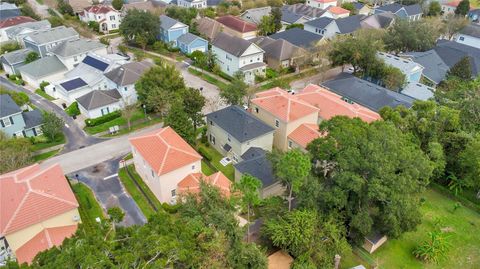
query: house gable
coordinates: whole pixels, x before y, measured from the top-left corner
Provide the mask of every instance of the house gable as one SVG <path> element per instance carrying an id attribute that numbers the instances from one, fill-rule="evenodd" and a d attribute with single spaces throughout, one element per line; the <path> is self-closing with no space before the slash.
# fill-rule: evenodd
<path id="1" fill-rule="evenodd" d="M 253 43 L 242 53 L 242 55 L 240 57 L 246 56 L 259 53 L 264 53 L 264 51 L 257 45 Z"/>

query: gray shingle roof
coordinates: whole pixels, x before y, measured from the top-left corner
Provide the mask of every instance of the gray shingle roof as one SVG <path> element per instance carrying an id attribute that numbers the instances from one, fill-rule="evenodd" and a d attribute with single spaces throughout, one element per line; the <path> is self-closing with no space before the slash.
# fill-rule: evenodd
<path id="1" fill-rule="evenodd" d="M 40 110 L 36 109 L 34 110 L 22 113 L 25 123 L 25 129 L 27 129 L 42 125 L 43 123 L 43 116 Z"/>
<path id="2" fill-rule="evenodd" d="M 245 12 L 241 14 L 242 19 L 253 23 L 258 24 L 261 22 L 262 17 L 270 15 L 271 9 L 273 9 L 269 6 L 265 6 L 267 7 L 262 7 L 249 9 L 245 11 Z M 247 18 L 246 14 L 248 14 L 248 18 Z"/>
<path id="3" fill-rule="evenodd" d="M 64 26 L 60 26 L 58 27 L 57 27 L 46 30 L 35 32 L 28 34 L 27 37 L 37 44 L 44 44 L 52 42 L 59 40 L 70 38 L 79 37 L 79 35 L 74 29 L 70 27 L 68 28 Z"/>
<path id="4" fill-rule="evenodd" d="M 5 117 L 22 112 L 21 108 L 14 102 L 10 95 L 6 94 L 1 94 L 0 97 L 0 117 Z"/>
<path id="5" fill-rule="evenodd" d="M 333 18 L 323 17 L 310 21 L 306 22 L 305 25 L 309 25 L 318 28 L 322 28 L 322 29 L 326 27 L 335 20 Z"/>
<path id="6" fill-rule="evenodd" d="M 122 86 L 134 84 L 142 75 L 150 69 L 153 65 L 152 63 L 145 61 L 140 62 L 133 62 L 125 64 L 110 71 L 104 75 L 119 86 Z"/>
<path id="7" fill-rule="evenodd" d="M 269 186 L 276 182 L 273 172 L 272 164 L 268 159 L 264 150 L 260 148 L 254 147 L 250 147 L 241 157 L 244 160 L 234 165 L 235 169 L 244 174 L 249 174 L 259 179 L 262 183 L 262 189 Z"/>
<path id="8" fill-rule="evenodd" d="M 174 26 L 175 24 L 179 23 L 184 24 L 172 18 L 165 15 L 160 15 L 160 23 L 161 21 L 160 27 L 167 30 Z"/>
<path id="9" fill-rule="evenodd" d="M 27 55 L 33 51 L 27 48 L 28 49 L 22 49 L 14 51 L 4 54 L 1 56 L 8 64 L 12 65 L 24 62 Z"/>
<path id="10" fill-rule="evenodd" d="M 202 39 L 202 38 L 198 36 L 191 33 L 187 33 L 182 35 L 177 39 L 177 42 L 186 44 L 190 44 L 196 40 L 197 39 Z"/>
<path id="11" fill-rule="evenodd" d="M 91 92 L 76 99 L 79 104 L 87 110 L 98 108 L 111 104 L 116 103 L 121 99 L 120 93 L 115 89 L 113 90 L 95 90 Z"/>
<path id="12" fill-rule="evenodd" d="M 341 74 L 338 78 L 324 82 L 322 85 L 326 87 L 330 90 L 338 94 L 370 109 L 377 112 L 382 108 L 386 106 L 395 107 L 402 105 L 408 108 L 412 106 L 414 99 L 405 95 L 392 91 L 367 81 L 348 74 Z"/>
<path id="13" fill-rule="evenodd" d="M 417 4 L 409 5 L 407 6 L 396 3 L 391 3 L 393 4 L 390 4 L 378 7 L 377 10 L 388 12 L 396 13 L 402 9 L 403 8 L 409 17 L 410 16 L 416 15 L 424 13 L 423 12 L 421 6 Z"/>
<path id="14" fill-rule="evenodd" d="M 294 45 L 287 41 L 283 39 L 279 39 L 275 40 L 268 37 L 260 37 L 256 38 L 254 42 L 264 50 L 267 57 L 275 59 L 281 61 L 290 59 L 295 56 L 296 53 L 303 49 L 299 47 Z"/>
<path id="15" fill-rule="evenodd" d="M 353 15 L 355 16 L 351 16 L 343 18 L 336 19 L 335 21 L 341 34 L 344 34 L 351 33 L 361 28 L 361 23 L 360 25 L 361 20 L 365 18 L 367 16 L 363 15 Z"/>
<path id="16" fill-rule="evenodd" d="M 402 8 L 404 7 L 403 5 L 396 3 L 391 3 L 393 4 L 389 4 L 378 7 L 375 9 L 378 10 L 388 12 L 396 13 L 397 12 Z"/>
<path id="17" fill-rule="evenodd" d="M 47 20 L 41 20 L 43 21 L 29 22 L 21 24 L 11 27 L 4 31 L 8 34 L 7 35 L 11 37 L 15 36 L 19 33 L 24 29 L 39 30 L 45 30 L 50 28 L 51 26 L 50 22 Z"/>
<path id="18" fill-rule="evenodd" d="M 420 5 L 418 4 L 415 4 L 411 5 L 405 6 L 405 9 L 408 15 L 411 16 L 421 14 L 423 14 L 423 11 Z"/>
<path id="19" fill-rule="evenodd" d="M 65 41 L 53 48 L 50 52 L 58 56 L 67 57 L 76 55 L 99 49 L 107 46 L 95 40 L 86 39 L 80 38 L 81 39 L 71 40 Z"/>
<path id="20" fill-rule="evenodd" d="M 238 141 L 241 143 L 251 140 L 264 135 L 274 131 L 274 129 L 253 116 L 243 108 L 239 106 L 234 106 L 230 106 L 206 115 L 207 120 L 208 122 L 213 121 L 215 125 L 219 126 L 222 129 L 228 133 Z"/>
<path id="21" fill-rule="evenodd" d="M 422 100 L 425 101 L 434 97 L 434 89 L 423 84 L 419 83 L 411 82 L 412 83 L 408 83 L 406 87 L 400 92 L 405 95 L 406 95 L 418 100 Z"/>
<path id="22" fill-rule="evenodd" d="M 19 68 L 20 73 L 24 74 L 25 73 L 29 75 L 34 78 L 41 78 L 46 76 L 64 71 L 68 71 L 66 67 L 56 56 L 49 56 L 37 60 L 33 62 L 23 66 Z"/>
<path id="23" fill-rule="evenodd" d="M 271 35 L 268 37 L 275 39 L 283 39 L 297 46 L 304 48 L 311 48 L 316 45 L 316 43 L 322 39 L 324 37 L 321 35 L 315 34 L 304 30 L 299 28 L 293 28 L 288 30 Z"/>
<path id="24" fill-rule="evenodd" d="M 462 34 L 468 35 L 473 37 L 480 38 L 480 25 L 478 25 L 470 24 L 463 28 L 460 32 Z"/>
<path id="25" fill-rule="evenodd" d="M 253 43 L 247 40 L 234 36 L 232 36 L 222 32 L 220 32 L 220 34 L 219 32 L 213 41 L 212 40 L 212 45 L 221 49 L 233 55 L 238 57 L 242 55 Z"/>
<path id="26" fill-rule="evenodd" d="M 376 29 L 385 28 L 389 27 L 395 19 L 395 15 L 392 13 L 388 12 L 384 12 L 382 13 L 374 14 L 366 17 L 362 19 L 361 24 L 363 28 L 372 28 Z"/>

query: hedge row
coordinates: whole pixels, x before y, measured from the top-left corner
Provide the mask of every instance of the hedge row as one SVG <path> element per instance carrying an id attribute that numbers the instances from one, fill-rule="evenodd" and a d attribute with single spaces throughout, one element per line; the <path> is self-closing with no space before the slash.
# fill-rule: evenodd
<path id="1" fill-rule="evenodd" d="M 91 119 L 87 119 L 85 120 L 86 126 L 91 127 L 96 126 L 120 117 L 121 115 L 121 111 L 118 110 L 97 118 Z"/>

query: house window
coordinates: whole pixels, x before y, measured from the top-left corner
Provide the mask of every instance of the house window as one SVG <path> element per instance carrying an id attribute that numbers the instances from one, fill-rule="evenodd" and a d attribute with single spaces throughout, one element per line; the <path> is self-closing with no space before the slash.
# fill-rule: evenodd
<path id="1" fill-rule="evenodd" d="M 288 143 L 288 148 L 292 148 L 292 143 L 293 145 L 292 141 L 289 140 Z"/>
<path id="2" fill-rule="evenodd" d="M 227 139 L 230 143 L 231 141 L 231 137 L 229 133 Z"/>
<path id="3" fill-rule="evenodd" d="M 76 63 L 77 59 L 78 61 L 77 56 L 74 56 L 73 58 Z"/>
<path id="4" fill-rule="evenodd" d="M 152 171 L 151 169 L 151 174 L 154 179 L 155 176 L 153 169 Z"/>
<path id="5" fill-rule="evenodd" d="M 210 119 L 210 125 L 213 126 L 214 126 L 213 120 L 212 122 Z"/>
<path id="6" fill-rule="evenodd" d="M 210 135 L 210 141 L 214 146 L 215 144 L 215 138 L 211 133 Z"/>
<path id="7" fill-rule="evenodd" d="M 192 170 L 196 169 L 195 168 L 195 165 L 192 165 Z"/>
<path id="8" fill-rule="evenodd" d="M 275 125 L 278 129 L 279 125 L 279 121 L 277 118 L 275 121 Z"/>
<path id="9" fill-rule="evenodd" d="M 111 21 L 115 20 L 115 16 L 113 15 L 114 16 L 110 16 L 110 20 L 113 20 Z"/>
<path id="10" fill-rule="evenodd" d="M 117 24 L 113 24 L 112 23 L 111 28 L 117 28 L 116 25 Z"/>
<path id="11" fill-rule="evenodd" d="M 124 87 L 124 90 L 125 92 L 128 91 L 127 87 Z"/>
<path id="12" fill-rule="evenodd" d="M 177 196 L 176 195 L 176 190 L 175 189 L 171 191 L 172 198 L 173 197 Z"/>
<path id="13" fill-rule="evenodd" d="M 460 41 L 464 41 L 464 37 L 462 35 L 459 39 Z"/>
<path id="14" fill-rule="evenodd" d="M 259 111 L 259 108 L 257 107 L 255 107 L 255 111 L 258 115 Z"/>

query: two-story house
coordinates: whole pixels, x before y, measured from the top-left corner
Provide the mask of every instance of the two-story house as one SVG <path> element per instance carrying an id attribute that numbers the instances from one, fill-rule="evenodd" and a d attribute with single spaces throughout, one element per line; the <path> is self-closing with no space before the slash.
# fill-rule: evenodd
<path id="1" fill-rule="evenodd" d="M 18 264 L 26 263 L 30 264 L 38 253 L 56 246 L 60 246 L 65 239 L 74 235 L 81 220 L 78 209 L 79 205 L 59 163 L 44 169 L 42 169 L 38 163 L 24 168 L 4 174 L 0 176 L 0 210 L 1 214 L 0 223 L 0 246 L 7 246 L 6 252 L 10 254 L 10 258 L 17 260 Z"/>
<path id="2" fill-rule="evenodd" d="M 40 57 L 46 57 L 51 50 L 64 41 L 73 40 L 79 39 L 79 35 L 74 29 L 70 27 L 68 28 L 64 26 L 60 26 L 46 30 L 33 32 L 27 35 L 23 39 L 25 48 L 29 48 L 33 51 L 37 52 Z"/>
<path id="3" fill-rule="evenodd" d="M 424 67 L 410 59 L 404 58 L 399 57 L 388 53 L 382 52 L 377 52 L 377 57 L 388 65 L 398 68 L 401 72 L 405 74 L 407 83 L 414 82 L 419 82 L 421 78 Z"/>
<path id="4" fill-rule="evenodd" d="M 380 6 L 374 9 L 374 14 L 382 13 L 386 12 L 390 12 L 394 14 L 398 17 L 403 19 L 407 19 L 410 21 L 416 21 L 420 19 L 422 17 L 423 11 L 420 5 L 418 4 L 408 5 L 408 6 L 396 3 L 391 3 L 393 4 L 389 4 L 382 6 Z"/>
<path id="5" fill-rule="evenodd" d="M 158 39 L 168 44 L 173 47 L 177 47 L 177 39 L 181 36 L 189 32 L 189 27 L 185 24 L 176 20 L 165 15 L 160 15 L 160 31 Z"/>
<path id="6" fill-rule="evenodd" d="M 39 110 L 23 111 L 13 100 L 8 94 L 2 94 L 0 97 L 0 130 L 4 133 L 9 136 L 16 137 L 30 137 L 40 135 L 42 134 L 41 126 L 43 123 L 43 116 Z"/>
<path id="7" fill-rule="evenodd" d="M 206 115 L 207 125 L 207 136 L 210 144 L 225 156 L 232 158 L 235 163 L 239 161 L 241 156 L 251 147 L 257 147 L 268 151 L 272 150 L 273 135 L 274 129 L 260 120 L 253 116 L 243 108 L 239 106 L 230 106 Z"/>
<path id="8" fill-rule="evenodd" d="M 70 70 L 72 69 L 80 63 L 81 63 L 88 53 L 94 53 L 98 55 L 107 55 L 107 46 L 95 40 L 81 38 L 74 40 L 69 40 L 61 43 L 52 49 L 50 50 L 49 54 L 54 55 Z"/>
<path id="9" fill-rule="evenodd" d="M 80 20 L 88 24 L 90 21 L 94 21 L 98 23 L 100 32 L 107 33 L 113 30 L 118 30 L 121 22 L 121 13 L 110 6 L 101 4 L 95 5 L 85 8 L 79 15 Z"/>
<path id="10" fill-rule="evenodd" d="M 227 33 L 234 36 L 244 39 L 251 39 L 257 37 L 257 27 L 255 24 L 247 22 L 239 18 L 229 15 L 219 17 L 216 21 L 223 25 L 223 32 Z"/>
<path id="11" fill-rule="evenodd" d="M 255 82 L 255 75 L 264 76 L 265 74 L 266 64 L 263 62 L 264 52 L 259 46 L 247 40 L 234 36 L 229 35 L 225 33 L 219 33 L 213 41 L 212 44 L 212 51 L 216 56 L 216 60 L 222 71 L 231 76 L 235 75 L 238 71 L 243 74 L 245 82 L 251 84 Z"/>
<path id="12" fill-rule="evenodd" d="M 193 173 L 201 173 L 201 161 L 202 157 L 170 127 L 165 127 L 155 131 L 129 139 L 130 141 L 135 169 L 160 202 L 175 203 L 177 198 L 177 189 L 180 182 L 189 175 Z"/>
<path id="13" fill-rule="evenodd" d="M 337 6 L 337 1 L 335 0 L 307 0 L 306 3 L 309 6 L 322 9 L 326 9 L 331 6 Z"/>
<path id="14" fill-rule="evenodd" d="M 196 9 L 206 8 L 207 6 L 207 0 L 178 0 L 177 3 L 178 6 L 188 8 L 198 8 Z"/>

